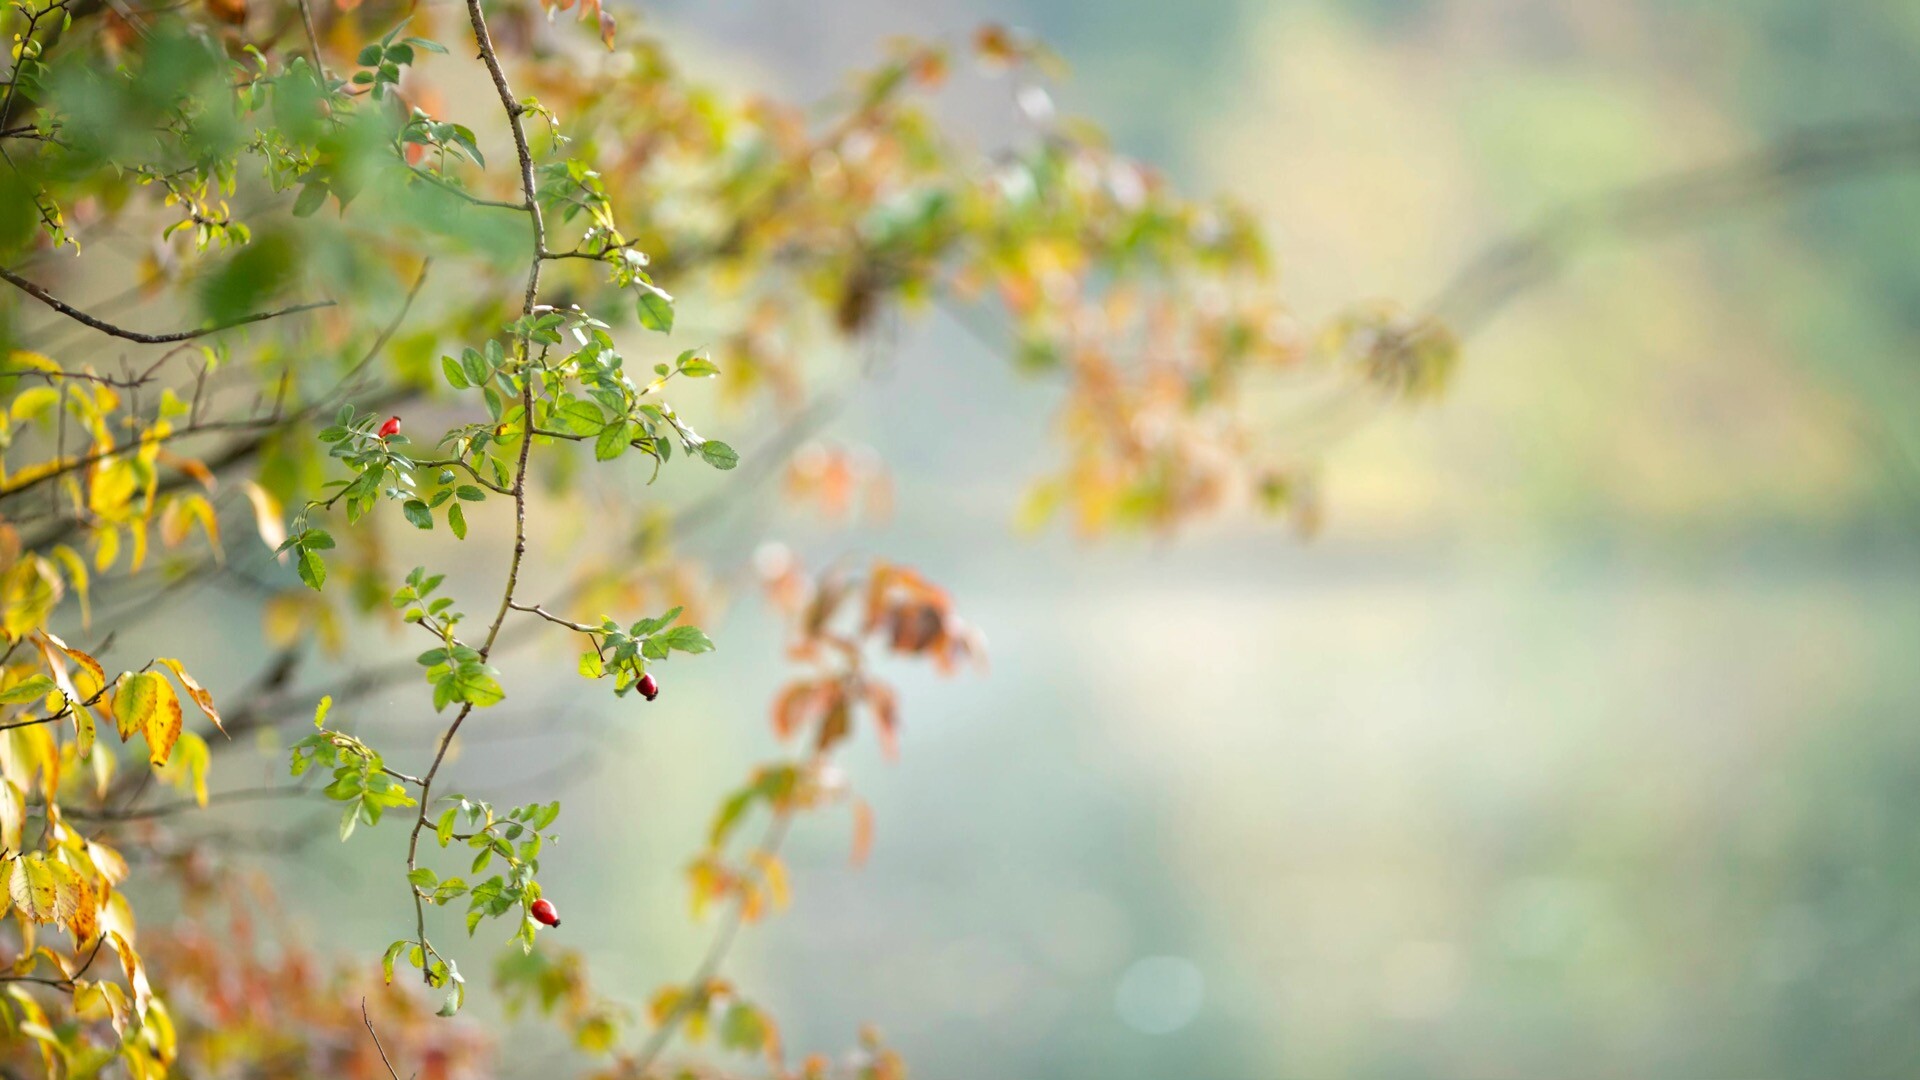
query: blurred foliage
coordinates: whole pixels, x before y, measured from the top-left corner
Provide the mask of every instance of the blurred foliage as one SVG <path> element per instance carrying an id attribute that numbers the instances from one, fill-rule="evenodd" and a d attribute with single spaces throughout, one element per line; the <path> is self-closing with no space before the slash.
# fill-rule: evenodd
<path id="1" fill-rule="evenodd" d="M 856 859 L 872 841 L 873 817 L 834 763 L 836 750 L 868 732 L 891 754 L 901 731 L 897 692 L 866 665 L 869 651 L 925 660 L 949 675 L 980 660 L 984 645 L 936 584 L 896 563 L 809 576 L 779 548 L 759 560 L 805 672 L 777 696 L 772 728 L 797 750 L 725 797 L 689 874 L 695 912 L 723 910 L 713 947 L 692 977 L 656 992 L 637 1047 L 633 1011 L 592 991 L 579 954 L 536 948 L 561 919 L 539 876 L 562 819 L 557 798 L 510 806 L 447 788 L 441 773 L 463 728 L 517 693 L 495 651 L 534 629 L 575 638 L 578 673 L 623 699 L 656 700 L 670 656 L 713 653 L 699 535 L 641 486 L 739 482 L 779 469 L 808 424 L 901 319 L 938 305 L 1060 392 L 1061 461 L 1036 484 L 1024 513 L 1036 525 L 1060 513 L 1082 532 L 1166 532 L 1245 505 L 1311 517 L 1311 454 L 1259 452 L 1249 387 L 1309 370 L 1377 403 L 1431 398 L 1455 366 L 1452 336 L 1423 317 L 1376 304 L 1342 317 L 1317 345 L 1275 300 L 1266 248 L 1243 209 L 1190 201 L 1083 121 L 1056 116 L 1047 88 L 1059 59 L 1027 36 L 989 25 L 962 50 L 903 40 L 816 112 L 698 82 L 596 2 L 467 4 L 464 12 L 381 3 L 134 5 L 96 0 L 8 0 L 11 65 L 0 95 L 4 184 L 0 524 L 0 848 L 6 895 L 4 1060 L 58 1074 L 448 1075 L 484 1066 L 488 1047 L 468 1028 L 436 1029 L 472 992 L 437 910 L 454 906 L 469 937 L 491 923 L 509 942 L 495 981 L 512 1007 L 553 1017 L 612 1076 L 656 1076 L 676 1035 L 756 1057 L 776 1076 L 899 1078 L 902 1063 L 872 1032 L 843 1061 L 789 1052 L 774 1018 L 720 975 L 736 929 L 785 905 L 780 843 L 798 811 L 851 805 Z M 405 862 L 380 872 L 414 912 L 381 957 L 382 988 L 410 972 L 425 1002 L 377 988 L 378 1015 L 349 1001 L 364 982 L 308 944 L 257 939 L 243 911 L 225 937 L 204 903 L 181 930 L 137 936 L 131 886 L 203 899 L 246 887 L 171 849 L 170 816 L 256 794 L 330 802 L 341 842 L 395 814 L 410 824 Z M 273 660 L 224 706 L 190 672 L 203 656 L 113 659 L 118 632 L 197 583 L 222 578 L 253 590 Z M 961 64 L 1017 86 L 1021 135 L 992 154 L 967 149 L 937 123 L 927 102 Z M 878 465 L 815 445 L 794 459 L 787 485 L 832 515 L 885 503 Z M 271 732 L 312 724 L 288 749 L 293 782 L 264 792 L 209 790 L 218 738 Z M 428 647 L 303 691 L 290 685 L 309 643 L 325 651 L 385 628 Z M 427 762 L 401 762 L 368 695 L 408 685 L 442 726 Z M 464 544 L 505 558 L 498 598 L 463 596 L 447 571 L 470 557 Z M 559 596 L 527 596 L 523 568 L 564 563 L 572 582 Z M 716 334 L 707 346 L 663 347 L 690 309 Z M 425 564 L 401 570 L 396 532 L 424 533 Z M 554 551 L 556 523 L 592 521 L 580 544 Z M 104 296 L 103 251 L 130 280 Z M 743 854 L 733 840 L 750 818 L 767 829 Z M 695 428 L 745 430 L 744 451 Z"/>

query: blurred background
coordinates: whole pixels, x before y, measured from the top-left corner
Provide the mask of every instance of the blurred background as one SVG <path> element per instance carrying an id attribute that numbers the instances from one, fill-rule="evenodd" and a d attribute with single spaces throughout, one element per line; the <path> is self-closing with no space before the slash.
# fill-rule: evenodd
<path id="1" fill-rule="evenodd" d="M 900 348 L 821 436 L 874 447 L 895 470 L 892 517 L 855 535 L 764 507 L 726 527 L 714 554 L 737 562 L 774 537 L 816 562 L 846 554 L 897 557 L 944 584 L 991 642 L 991 673 L 944 683 L 903 667 L 903 755 L 891 765 L 863 744 L 847 764 L 879 818 L 872 860 L 853 870 L 843 815 L 806 818 L 792 841 L 793 907 L 743 936 L 730 973 L 782 1019 L 790 1049 L 837 1049 L 872 1020 L 926 1078 L 1864 1076 L 1904 1074 L 1920 1056 L 1920 715 L 1920 251 L 1920 171 L 1822 185 L 1655 242 L 1598 243 L 1470 338 L 1455 389 L 1435 406 L 1380 418 L 1328 448 L 1323 531 L 1306 541 L 1271 523 L 1226 524 L 1164 542 L 1019 535 L 1011 523 L 1052 413 L 1051 387 L 1022 378 L 939 315 L 910 325 Z M 1056 100 L 1199 193 L 1234 192 L 1271 226 L 1287 296 L 1310 324 L 1369 296 L 1421 304 L 1482 246 L 1566 200 L 1733 156 L 1805 125 L 1901 115 L 1920 97 L 1920 7 L 1895 0 L 1563 3 L 1540 0 L 820 0 L 663 0 L 644 16 L 713 81 L 824 95 L 895 32 L 960 38 L 988 19 L 1036 31 L 1073 67 Z M 784 676 L 775 617 L 745 595 L 716 626 L 717 662 L 674 663 L 669 692 L 651 708 L 556 684 L 538 711 L 466 744 L 452 783 L 508 800 L 552 786 L 546 763 L 581 771 L 542 876 L 604 989 L 634 1001 L 691 970 L 709 930 L 689 922 L 681 870 L 715 801 L 772 748 L 766 705 Z M 390 881 L 371 885 L 325 846 L 279 864 L 298 918 L 342 923 L 370 956 L 409 915 Z M 503 1037 L 512 1076 L 547 1062 L 551 1046 Z M 398 846 L 402 832 L 383 828 L 352 843 Z"/>

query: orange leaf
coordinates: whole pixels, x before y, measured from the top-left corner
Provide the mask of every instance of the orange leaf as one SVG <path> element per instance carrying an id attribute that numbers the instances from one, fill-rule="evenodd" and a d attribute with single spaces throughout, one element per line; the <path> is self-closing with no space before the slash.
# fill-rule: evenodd
<path id="1" fill-rule="evenodd" d="M 169 668 L 199 709 L 213 721 L 218 729 L 225 733 L 224 726 L 211 696 L 184 668 L 178 660 L 170 658 L 158 658 L 157 662 Z"/>
<path id="2" fill-rule="evenodd" d="M 853 822 L 853 840 L 850 864 L 856 867 L 864 865 L 871 853 L 874 831 L 874 816 L 870 805 L 863 799 L 855 799 L 852 804 Z"/>

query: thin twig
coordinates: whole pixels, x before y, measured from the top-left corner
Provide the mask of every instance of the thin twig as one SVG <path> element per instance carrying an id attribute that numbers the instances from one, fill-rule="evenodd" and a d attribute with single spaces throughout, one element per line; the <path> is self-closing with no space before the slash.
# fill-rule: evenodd
<path id="1" fill-rule="evenodd" d="M 298 6 L 302 19 L 316 76 L 323 91 L 327 89 L 328 78 L 322 57 L 321 48 L 310 6 L 309 0 L 299 0 Z"/>
<path id="2" fill-rule="evenodd" d="M 197 800 L 184 799 L 142 808 L 117 811 L 93 811 L 82 808 L 62 809 L 62 816 L 76 820 L 115 822 L 152 819 L 205 809 Z M 205 807 L 223 804 L 265 801 L 302 797 L 310 792 L 306 785 L 276 785 L 267 787 L 240 789 L 210 794 Z"/>
<path id="3" fill-rule="evenodd" d="M 369 1015 L 364 995 L 361 1000 L 361 1006 L 364 1023 L 380 1057 L 392 1080 L 399 1080 L 398 1075 L 381 1044 Z"/>
<path id="4" fill-rule="evenodd" d="M 506 115 L 518 158 L 522 195 L 532 227 L 532 250 L 521 312 L 522 320 L 532 315 L 536 305 L 546 243 L 545 223 L 540 209 L 532 155 L 522 120 L 527 108 L 515 98 L 502 69 L 479 0 L 466 0 L 474 39 Z M 527 547 L 526 516 L 526 484 L 533 438 L 534 386 L 530 337 L 523 331 L 519 342 L 522 424 L 521 442 L 511 492 L 515 509 L 515 540 L 500 606 L 478 651 L 483 661 L 491 653 L 514 598 Z M 407 860 L 409 872 L 417 868 L 419 840 L 428 823 L 432 785 L 459 730 L 474 709 L 471 702 L 464 704 L 442 735 L 430 766 L 420 779 L 419 811 L 409 838 Z M 416 910 L 416 925 L 422 949 L 429 951 L 424 924 L 425 896 L 409 883 Z M 422 976 L 432 982 L 428 970 Z"/>
<path id="5" fill-rule="evenodd" d="M 311 302 L 245 316 L 199 329 L 158 334 L 153 334 L 130 330 L 97 318 L 59 299 L 40 286 L 0 266 L 0 280 L 6 281 L 68 317 L 109 335 L 144 344 L 163 344 L 190 340 L 240 326 L 288 315 L 335 306 L 332 300 Z"/>
<path id="6" fill-rule="evenodd" d="M 1554 277 L 1574 248 L 1591 239 L 1610 236 L 1646 238 L 1698 226 L 1715 213 L 1746 206 L 1838 180 L 1879 171 L 1910 167 L 1920 160 L 1920 120 L 1906 118 L 1890 121 L 1846 122 L 1805 130 L 1731 161 L 1633 185 L 1551 210 L 1531 227 L 1490 244 L 1454 274 L 1424 311 L 1462 339 L 1476 332 L 1522 294 Z"/>
<path id="7" fill-rule="evenodd" d="M 716 978 L 743 925 L 748 901 L 748 890 L 743 889 L 735 898 L 708 948 L 672 1009 L 652 1032 L 634 1058 L 631 1072 L 642 1077 L 666 1048 L 675 1033 L 691 1012 L 694 1001 L 702 996 L 701 992 Z M 757 868 L 777 853 L 787 834 L 793 815 L 792 810 L 777 810 L 774 815 L 763 838 L 748 860 L 756 876 L 762 872 Z"/>

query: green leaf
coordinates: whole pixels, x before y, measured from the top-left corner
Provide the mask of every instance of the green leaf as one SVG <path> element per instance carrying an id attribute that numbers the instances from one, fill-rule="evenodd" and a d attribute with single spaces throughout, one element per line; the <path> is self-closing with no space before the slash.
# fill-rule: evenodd
<path id="1" fill-rule="evenodd" d="M 739 463 L 738 455 L 728 444 L 715 440 L 707 440 L 698 447 L 699 455 L 711 466 L 722 471 L 734 469 Z"/>
<path id="2" fill-rule="evenodd" d="M 465 539 L 468 529 L 463 509 L 457 502 L 448 508 L 447 514 L 449 527 L 457 539 Z"/>
<path id="3" fill-rule="evenodd" d="M 393 978 L 394 968 L 396 960 L 411 942 L 403 939 L 392 943 L 383 954 L 382 966 L 385 982 L 390 985 Z"/>
<path id="4" fill-rule="evenodd" d="M 303 546 L 299 548 L 297 560 L 297 571 L 301 581 L 316 591 L 322 590 L 326 577 L 326 567 L 319 555 L 311 547 Z"/>
<path id="5" fill-rule="evenodd" d="M 484 169 L 486 165 L 485 161 L 477 145 L 477 141 L 473 132 L 469 129 L 460 125 L 454 125 L 451 141 L 471 158 L 478 165 Z"/>
<path id="6" fill-rule="evenodd" d="M 737 1002 L 730 1007 L 720 1025 L 719 1037 L 723 1046 L 738 1051 L 750 1053 L 759 1053 L 773 1034 L 764 1015 L 756 1008 L 744 1002 Z"/>
<path id="7" fill-rule="evenodd" d="M 54 681 L 46 675 L 35 674 L 6 690 L 0 692 L 0 704 L 18 704 L 34 700 L 44 696 L 56 687 Z"/>
<path id="8" fill-rule="evenodd" d="M 504 699 L 504 693 L 495 677 L 496 673 L 489 665 L 469 662 L 461 664 L 440 680 L 437 689 L 444 689 L 450 699 L 469 703 L 477 707 L 489 707 Z"/>
<path id="9" fill-rule="evenodd" d="M 456 966 L 450 964 L 447 976 L 448 991 L 437 1014 L 443 1017 L 450 1017 L 456 1014 L 464 1002 L 464 979 L 459 974 Z"/>
<path id="10" fill-rule="evenodd" d="M 309 217 L 321 209 L 330 193 L 329 187 L 325 182 L 315 180 L 305 184 L 296 198 L 292 211 L 294 216 L 302 218 Z"/>
<path id="11" fill-rule="evenodd" d="M 640 620 L 630 630 L 631 635 L 635 637 L 644 637 L 655 633 L 674 622 L 684 610 L 684 606 L 677 606 L 659 616 Z"/>
<path id="12" fill-rule="evenodd" d="M 691 626 L 678 626 L 660 632 L 649 639 L 665 647 L 692 654 L 697 654 L 713 651 L 715 646 L 709 637 L 699 628 Z"/>
<path id="13" fill-rule="evenodd" d="M 570 435 L 589 436 L 601 431 L 608 424 L 598 404 L 582 400 L 574 400 L 564 404 L 553 412 L 553 421 L 560 430 Z"/>
<path id="14" fill-rule="evenodd" d="M 473 502 L 483 501 L 486 497 L 485 490 L 471 484 L 458 486 L 454 492 L 460 500 Z"/>
<path id="15" fill-rule="evenodd" d="M 641 324 L 648 329 L 670 334 L 673 325 L 674 315 L 671 296 L 663 290 L 646 282 L 635 282 L 638 290 L 637 310 Z"/>
<path id="16" fill-rule="evenodd" d="M 450 356 L 443 356 L 442 361 L 443 374 L 450 385 L 456 389 L 469 389 L 472 384 L 467 377 L 459 362 Z"/>
<path id="17" fill-rule="evenodd" d="M 486 357 L 478 350 L 468 347 L 462 353 L 460 364 L 470 383 L 474 385 L 483 385 L 491 379 L 492 370 Z"/>
<path id="18" fill-rule="evenodd" d="M 456 824 L 458 811 L 458 807 L 449 807 L 441 816 L 436 824 L 436 837 L 441 847 L 445 847 L 450 843 Z"/>
<path id="19" fill-rule="evenodd" d="M 418 867 L 408 873 L 407 878 L 412 885 L 431 890 L 438 882 L 438 877 L 432 869 L 425 867 Z"/>
<path id="20" fill-rule="evenodd" d="M 430 511 L 426 503 L 418 499 L 409 499 L 402 505 L 403 512 L 408 520 L 419 529 L 430 530 L 433 526 L 433 519 Z"/>
<path id="21" fill-rule="evenodd" d="M 606 426 L 600 433 L 595 442 L 595 456 L 597 460 L 605 461 L 617 458 L 628 449 L 628 425 L 624 422 L 616 422 Z"/>
<path id="22" fill-rule="evenodd" d="M 720 373 L 720 368 L 704 355 L 696 354 L 682 360 L 679 369 L 682 374 L 689 377 L 710 377 Z"/>

